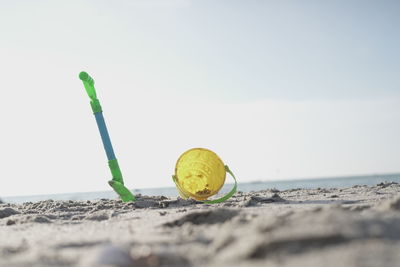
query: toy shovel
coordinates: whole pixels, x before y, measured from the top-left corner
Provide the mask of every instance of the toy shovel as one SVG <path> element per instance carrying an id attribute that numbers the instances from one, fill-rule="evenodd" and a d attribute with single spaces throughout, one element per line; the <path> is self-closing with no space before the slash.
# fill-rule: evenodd
<path id="1" fill-rule="evenodd" d="M 101 137 L 103 144 L 108 160 L 108 164 L 112 175 L 112 179 L 108 183 L 120 197 L 124 202 L 134 201 L 136 200 L 134 196 L 129 189 L 124 186 L 122 174 L 117 160 L 115 156 L 114 152 L 109 135 L 102 112 L 102 108 L 98 99 L 96 93 L 94 86 L 94 80 L 85 72 L 80 72 L 79 77 L 83 83 L 87 93 L 91 101 L 90 102 L 97 124 Z"/>

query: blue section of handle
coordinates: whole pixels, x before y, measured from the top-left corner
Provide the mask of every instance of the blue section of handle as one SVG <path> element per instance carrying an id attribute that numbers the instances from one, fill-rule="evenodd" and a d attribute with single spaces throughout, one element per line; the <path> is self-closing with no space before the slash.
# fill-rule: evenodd
<path id="1" fill-rule="evenodd" d="M 103 144 L 105 150 L 107 155 L 108 160 L 112 160 L 116 158 L 114 153 L 110 138 L 108 133 L 104 118 L 102 112 L 97 112 L 95 113 L 94 113 L 98 128 L 99 129 Z"/>

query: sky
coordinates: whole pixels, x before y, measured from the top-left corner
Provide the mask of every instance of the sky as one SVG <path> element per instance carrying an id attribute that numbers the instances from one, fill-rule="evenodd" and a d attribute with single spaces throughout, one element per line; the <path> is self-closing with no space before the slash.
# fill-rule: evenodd
<path id="1" fill-rule="evenodd" d="M 357 0 L 313 1 L 160 0 L 22 1 L 2 0 L 0 4 L 0 159 L 2 163 L 0 196 L 44 194 L 110 190 L 107 182 L 111 177 L 95 121 L 90 108 L 89 101 L 78 75 L 83 69 L 93 77 L 109 131 L 127 186 L 132 189 L 171 186 L 175 162 L 184 151 L 194 147 L 206 147 L 217 153 L 236 175 L 240 182 L 394 173 L 400 172 L 400 34 L 400 1 Z"/>

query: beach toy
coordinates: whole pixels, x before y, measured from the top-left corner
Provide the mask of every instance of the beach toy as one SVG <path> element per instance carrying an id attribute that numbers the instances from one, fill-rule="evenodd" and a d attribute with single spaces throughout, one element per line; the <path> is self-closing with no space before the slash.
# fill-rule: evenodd
<path id="1" fill-rule="evenodd" d="M 237 182 L 235 177 L 227 165 L 224 164 L 217 154 L 210 150 L 203 148 L 193 148 L 183 153 L 176 162 L 175 171 L 173 178 L 179 193 L 181 197 L 185 199 L 190 198 L 209 204 L 218 203 L 222 202 L 230 198 L 237 191 Z M 232 190 L 224 196 L 220 198 L 211 200 L 206 200 L 217 193 L 225 183 L 226 173 L 230 174 L 234 180 L 234 186 Z"/>
<path id="2" fill-rule="evenodd" d="M 106 154 L 108 159 L 108 164 L 112 175 L 112 179 L 108 183 L 120 197 L 124 202 L 134 201 L 136 200 L 134 196 L 129 189 L 124 186 L 122 174 L 117 160 L 115 156 L 109 135 L 102 112 L 102 108 L 98 99 L 96 93 L 94 86 L 94 80 L 85 72 L 80 72 L 79 77 L 83 83 L 87 93 L 90 99 L 90 104 L 94 114 L 101 137 Z"/>

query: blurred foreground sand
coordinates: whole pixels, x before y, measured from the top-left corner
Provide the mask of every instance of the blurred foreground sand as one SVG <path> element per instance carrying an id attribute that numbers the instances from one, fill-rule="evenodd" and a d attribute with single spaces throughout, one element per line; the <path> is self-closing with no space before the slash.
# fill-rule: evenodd
<path id="1" fill-rule="evenodd" d="M 371 187 L 361 186 L 339 189 L 296 189 L 283 191 L 265 190 L 248 193 L 238 193 L 227 202 L 215 205 L 207 205 L 188 200 L 141 196 L 133 203 L 125 203 L 115 200 L 81 201 L 46 201 L 16 205 L 4 203 L 0 205 L 0 266 L 190 266 L 338 266 L 400 266 L 400 184 L 386 183 Z"/>

